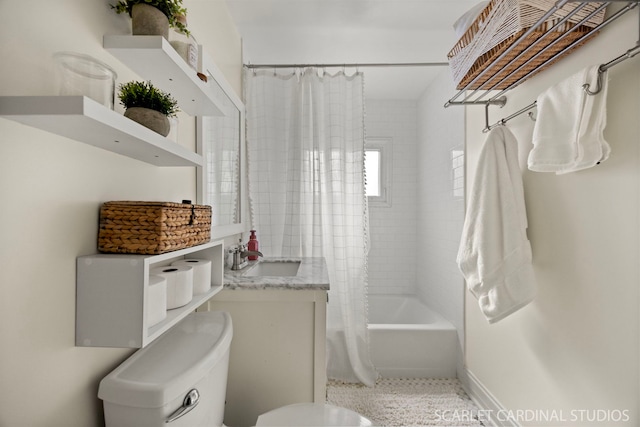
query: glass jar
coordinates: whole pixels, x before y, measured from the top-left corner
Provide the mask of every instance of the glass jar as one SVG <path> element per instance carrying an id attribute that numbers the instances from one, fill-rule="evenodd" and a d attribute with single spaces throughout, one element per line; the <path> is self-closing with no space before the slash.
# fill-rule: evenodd
<path id="1" fill-rule="evenodd" d="M 57 86 L 59 95 L 79 95 L 86 96 L 111 109 L 114 109 L 115 93 L 115 84 L 117 76 L 116 72 L 108 65 L 88 55 L 71 52 L 57 52 L 53 56 L 57 66 Z"/>

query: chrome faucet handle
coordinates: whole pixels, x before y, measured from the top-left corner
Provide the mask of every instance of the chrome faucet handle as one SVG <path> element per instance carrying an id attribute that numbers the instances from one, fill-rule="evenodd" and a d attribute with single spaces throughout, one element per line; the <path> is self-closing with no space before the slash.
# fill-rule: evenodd
<path id="1" fill-rule="evenodd" d="M 246 254 L 247 253 L 246 248 L 241 239 L 240 239 L 238 244 L 233 251 L 233 260 L 231 270 L 239 270 L 247 265 Z"/>
<path id="2" fill-rule="evenodd" d="M 243 244 L 242 239 L 239 239 L 238 245 L 237 246 L 235 250 L 237 253 L 241 253 L 246 251 L 246 247 L 244 243 Z"/>
<path id="3" fill-rule="evenodd" d="M 248 251 L 246 250 L 242 252 L 241 251 L 241 255 L 244 259 L 246 257 L 255 255 L 256 256 L 264 257 L 262 253 L 259 251 Z"/>

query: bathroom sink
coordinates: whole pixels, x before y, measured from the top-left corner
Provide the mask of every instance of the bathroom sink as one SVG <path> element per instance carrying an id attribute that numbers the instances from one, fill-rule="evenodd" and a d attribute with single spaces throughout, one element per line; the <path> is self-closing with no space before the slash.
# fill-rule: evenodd
<path id="1" fill-rule="evenodd" d="M 266 261 L 262 260 L 247 270 L 247 272 L 243 274 L 246 277 L 273 276 L 296 276 L 301 262 L 299 261 Z"/>

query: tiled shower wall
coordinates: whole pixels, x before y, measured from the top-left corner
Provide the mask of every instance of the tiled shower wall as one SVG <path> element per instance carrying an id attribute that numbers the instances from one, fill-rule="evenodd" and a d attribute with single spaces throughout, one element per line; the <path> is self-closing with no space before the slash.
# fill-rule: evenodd
<path id="1" fill-rule="evenodd" d="M 464 282 L 455 262 L 464 218 L 464 109 L 460 107 L 443 108 L 443 104 L 455 91 L 448 69 L 444 69 L 418 101 L 382 100 L 366 100 L 366 137 L 391 137 L 392 158 L 391 203 L 387 208 L 370 204 L 370 227 L 371 247 L 369 255 L 369 292 L 373 294 L 417 294 L 420 299 L 455 325 L 462 344 Z"/>
<path id="2" fill-rule="evenodd" d="M 417 104 L 413 101 L 387 100 L 367 100 L 365 125 L 367 137 L 390 137 L 393 164 L 391 170 L 391 205 L 383 207 L 371 204 L 370 212 L 369 290 L 370 294 L 415 294 L 416 276 L 416 253 L 418 244 L 417 217 L 417 187 L 418 165 L 416 160 L 417 140 Z"/>
<path id="3" fill-rule="evenodd" d="M 417 280 L 417 293 L 421 300 L 441 314 L 455 325 L 462 343 L 463 321 L 464 281 L 456 263 L 456 259 L 464 217 L 464 108 L 456 106 L 445 109 L 442 104 L 456 92 L 448 69 L 445 68 L 425 92 L 418 103 L 418 130 L 417 161 L 419 165 L 417 177 L 418 182 L 417 213 L 420 223 L 418 238 L 422 249 L 419 253 Z"/>

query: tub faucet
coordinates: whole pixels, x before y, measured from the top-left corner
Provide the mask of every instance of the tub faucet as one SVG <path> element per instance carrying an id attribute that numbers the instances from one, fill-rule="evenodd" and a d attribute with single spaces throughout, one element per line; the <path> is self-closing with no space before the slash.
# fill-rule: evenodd
<path id="1" fill-rule="evenodd" d="M 263 257 L 262 253 L 258 251 L 248 251 L 245 245 L 240 242 L 233 252 L 233 261 L 232 265 L 231 270 L 239 270 L 243 268 L 247 265 L 247 257 L 253 255 Z"/>

